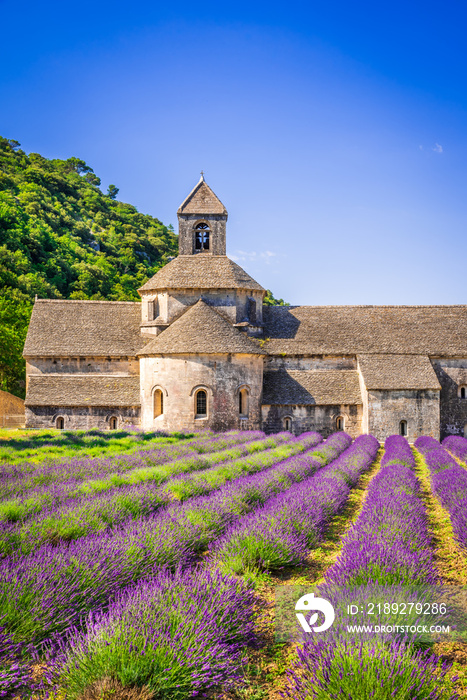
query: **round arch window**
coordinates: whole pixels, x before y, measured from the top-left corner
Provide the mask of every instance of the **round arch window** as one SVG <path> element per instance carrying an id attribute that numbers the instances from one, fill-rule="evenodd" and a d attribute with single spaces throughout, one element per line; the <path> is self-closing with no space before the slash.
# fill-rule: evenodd
<path id="1" fill-rule="evenodd" d="M 238 395 L 239 399 L 239 413 L 240 417 L 248 417 L 249 409 L 249 398 L 248 389 L 244 388 L 240 390 Z"/>
<path id="2" fill-rule="evenodd" d="M 399 430 L 399 434 L 402 436 L 406 437 L 408 433 L 407 432 L 407 421 L 403 420 L 401 422 L 400 420 Z"/>
<path id="3" fill-rule="evenodd" d="M 289 417 L 285 417 L 283 420 L 283 426 L 285 431 L 291 431 L 292 427 L 292 419 Z"/>
<path id="4" fill-rule="evenodd" d="M 109 421 L 109 424 L 110 430 L 116 430 L 117 428 L 117 417 L 113 416 L 112 416 Z"/>
<path id="5" fill-rule="evenodd" d="M 195 399 L 195 418 L 203 418 L 207 417 L 207 394 L 205 390 L 201 389 L 196 392 Z"/>
<path id="6" fill-rule="evenodd" d="M 154 418 L 156 418 L 164 413 L 164 398 L 163 393 L 161 389 L 157 389 L 154 393 Z"/>
<path id="7" fill-rule="evenodd" d="M 459 390 L 459 397 L 462 399 L 466 399 L 467 397 L 467 387 L 465 386 L 461 386 Z"/>
<path id="8" fill-rule="evenodd" d="M 60 430 L 63 430 L 64 428 L 64 418 L 60 416 L 56 418 L 56 428 Z"/>
<path id="9" fill-rule="evenodd" d="M 207 223 L 202 222 L 196 225 L 195 230 L 195 250 L 198 251 L 209 250 L 210 246 L 210 231 L 209 227 Z"/>
<path id="10" fill-rule="evenodd" d="M 343 431 L 345 426 L 345 420 L 343 416 L 339 416 L 336 420 L 336 430 L 339 431 Z"/>

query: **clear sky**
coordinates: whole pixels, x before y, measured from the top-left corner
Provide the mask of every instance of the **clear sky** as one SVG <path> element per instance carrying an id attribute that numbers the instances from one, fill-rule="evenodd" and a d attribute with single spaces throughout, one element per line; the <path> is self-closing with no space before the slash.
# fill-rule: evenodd
<path id="1" fill-rule="evenodd" d="M 20 141 L 24 150 L 53 158 L 83 158 L 101 179 L 104 192 L 111 182 L 120 188 L 119 198 L 177 228 L 176 209 L 205 170 L 206 180 L 228 209 L 228 253 L 264 286 L 293 304 L 467 304 L 467 6 L 464 0 L 371 2 L 335 0 L 299 2 L 137 1 L 28 2 L 0 0 L 0 135 Z"/>

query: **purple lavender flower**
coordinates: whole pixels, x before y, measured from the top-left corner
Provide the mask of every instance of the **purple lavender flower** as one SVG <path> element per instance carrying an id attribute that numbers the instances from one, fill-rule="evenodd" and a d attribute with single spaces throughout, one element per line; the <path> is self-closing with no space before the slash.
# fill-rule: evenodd
<path id="1" fill-rule="evenodd" d="M 467 550 L 467 470 L 459 465 L 446 449 L 441 448 L 440 443 L 432 438 L 420 437 L 415 442 L 416 448 L 423 454 L 430 473 L 431 486 L 441 504 L 448 512 L 456 538 L 462 547 Z"/>
<path id="2" fill-rule="evenodd" d="M 355 523 L 344 538 L 340 556 L 328 572 L 326 578 L 329 583 L 342 586 L 356 586 L 372 582 L 383 584 L 396 584 L 405 581 L 415 583 L 435 583 L 438 579 L 434 564 L 425 508 L 420 498 L 420 484 L 412 470 L 415 465 L 414 457 L 405 438 L 391 435 L 386 441 L 381 470 L 370 483 L 362 510 Z"/>
<path id="3" fill-rule="evenodd" d="M 368 469 L 375 457 L 379 447 L 378 441 L 371 436 L 361 436 L 337 458 L 315 474 L 296 484 L 283 493 L 268 500 L 266 504 L 228 529 L 223 537 L 213 543 L 210 556 L 226 569 L 239 573 L 259 569 L 274 569 L 303 562 L 310 549 L 319 542 L 330 519 L 343 505 L 362 472 Z"/>
<path id="4" fill-rule="evenodd" d="M 442 445 L 445 449 L 449 451 L 465 463 L 467 462 L 467 439 L 463 437 L 459 436 L 448 436 L 443 440 Z"/>

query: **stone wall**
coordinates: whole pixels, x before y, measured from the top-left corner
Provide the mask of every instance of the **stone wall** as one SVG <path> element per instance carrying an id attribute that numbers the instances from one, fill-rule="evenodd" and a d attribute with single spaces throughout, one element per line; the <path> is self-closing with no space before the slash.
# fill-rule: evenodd
<path id="1" fill-rule="evenodd" d="M 368 390 L 368 432 L 376 437 L 379 441 L 384 441 L 387 436 L 394 434 L 399 434 L 401 421 L 406 421 L 408 432 L 407 437 L 412 443 L 420 434 L 439 438 L 440 412 L 439 391 L 433 390 Z"/>
<path id="2" fill-rule="evenodd" d="M 57 418 L 61 416 L 64 420 L 64 429 L 73 430 L 81 429 L 86 430 L 94 428 L 105 430 L 110 430 L 110 418 L 117 417 L 117 429 L 130 425 L 140 426 L 140 407 L 87 407 L 37 406 L 35 407 L 26 407 L 26 428 L 47 428 L 56 427 Z"/>
<path id="3" fill-rule="evenodd" d="M 262 429 L 268 433 L 274 433 L 285 429 L 285 418 L 291 418 L 291 432 L 297 435 L 307 431 L 317 431 L 326 437 L 337 430 L 337 417 L 344 417 L 344 430 L 354 438 L 362 433 L 362 405 L 318 406 L 308 405 L 304 406 L 300 405 L 293 406 L 289 405 L 262 405 Z"/>
<path id="4" fill-rule="evenodd" d="M 449 435 L 459 435 L 467 437 L 467 399 L 460 396 L 460 388 L 463 386 L 467 387 L 467 359 L 448 359 L 433 359 L 432 363 L 442 388 L 440 398 L 440 436 L 442 440 Z"/>
<path id="5" fill-rule="evenodd" d="M 185 355 L 141 357 L 141 387 L 142 427 L 147 430 L 153 429 L 170 431 L 181 430 L 190 432 L 208 429 L 219 431 L 237 428 L 248 429 L 259 429 L 261 421 L 260 411 L 263 375 L 263 356 L 241 354 L 219 355 Z M 195 418 L 195 396 L 198 389 L 203 389 L 207 392 L 208 409 L 206 418 Z M 249 409 L 247 418 L 241 418 L 239 411 L 239 390 L 243 387 L 247 388 L 249 393 Z M 158 389 L 162 390 L 164 407 L 162 415 L 154 418 L 154 392 Z"/>
<path id="6" fill-rule="evenodd" d="M 297 370 L 357 370 L 357 361 L 355 356 L 316 355 L 312 356 L 288 355 L 279 355 L 269 356 L 265 358 L 265 371 L 270 370 L 282 369 Z"/>
<path id="7" fill-rule="evenodd" d="M 256 321 L 257 325 L 262 325 L 263 293 L 259 291 L 249 291 L 237 289 L 210 290 L 206 289 L 188 289 L 174 290 L 142 294 L 142 322 L 145 334 L 156 335 L 173 321 L 182 315 L 184 311 L 201 299 L 213 307 L 218 309 L 232 324 L 239 323 L 249 318 L 249 300 L 254 299 L 256 310 Z M 158 317 L 151 322 L 149 311 L 149 304 L 156 302 Z"/>
<path id="8" fill-rule="evenodd" d="M 84 357 L 67 357 L 63 358 L 58 357 L 54 358 L 30 358 L 26 363 L 26 376 L 50 373 L 69 374 L 80 374 L 87 373 L 128 375 L 135 375 L 139 374 L 139 362 L 137 358 Z"/>

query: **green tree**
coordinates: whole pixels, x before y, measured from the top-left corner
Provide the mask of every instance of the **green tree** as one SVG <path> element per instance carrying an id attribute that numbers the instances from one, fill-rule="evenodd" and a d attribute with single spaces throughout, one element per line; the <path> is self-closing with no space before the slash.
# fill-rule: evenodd
<path id="1" fill-rule="evenodd" d="M 289 303 L 284 301 L 283 299 L 276 299 L 271 291 L 272 290 L 268 290 L 263 302 L 265 306 L 289 306 Z"/>

